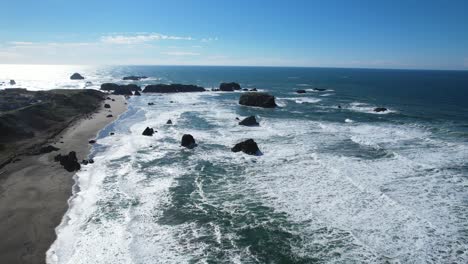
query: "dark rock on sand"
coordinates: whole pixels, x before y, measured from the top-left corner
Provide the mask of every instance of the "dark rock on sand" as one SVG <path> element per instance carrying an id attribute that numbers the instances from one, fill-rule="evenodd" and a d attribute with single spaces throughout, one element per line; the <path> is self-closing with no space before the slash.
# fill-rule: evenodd
<path id="1" fill-rule="evenodd" d="M 255 93 L 249 92 L 241 95 L 239 100 L 239 104 L 249 106 L 253 106 L 267 108 L 273 108 L 277 106 L 275 102 L 275 97 L 267 93 Z"/>
<path id="2" fill-rule="evenodd" d="M 169 120 L 165 123 L 169 125 L 174 123 L 171 122 L 173 121 L 169 119 Z"/>
<path id="3" fill-rule="evenodd" d="M 136 96 L 141 96 L 141 93 L 139 91 L 135 91 L 134 94 Z"/>
<path id="4" fill-rule="evenodd" d="M 44 153 L 49 153 L 54 151 L 58 151 L 60 149 L 51 145 L 49 145 L 41 148 L 40 148 L 39 152 L 43 154 Z"/>
<path id="5" fill-rule="evenodd" d="M 197 146 L 195 140 L 192 135 L 188 134 L 184 134 L 181 141 L 181 146 L 191 149 L 192 149 Z"/>
<path id="6" fill-rule="evenodd" d="M 192 92 L 202 92 L 206 91 L 205 88 L 194 85 L 174 84 L 168 84 L 170 85 L 164 84 L 159 84 L 155 85 L 149 85 L 144 88 L 143 93 L 171 93 Z"/>
<path id="7" fill-rule="evenodd" d="M 114 115 L 110 114 L 105 117 L 109 118 L 114 117 L 112 116 Z"/>
<path id="8" fill-rule="evenodd" d="M 10 80 L 9 83 L 11 85 L 15 85 L 16 84 L 15 80 Z"/>
<path id="9" fill-rule="evenodd" d="M 244 119 L 240 122 L 239 121 L 239 125 L 248 126 L 259 126 L 259 124 L 256 120 L 255 116 L 250 116 Z"/>
<path id="10" fill-rule="evenodd" d="M 152 136 L 154 133 L 154 129 L 152 128 L 147 127 L 143 132 L 142 135 L 148 136 Z"/>
<path id="11" fill-rule="evenodd" d="M 61 162 L 60 163 L 67 171 L 71 172 L 79 170 L 81 167 L 76 156 L 76 152 L 72 151 L 67 155 L 63 155 L 59 154 L 53 159 L 57 162 Z"/>
<path id="12" fill-rule="evenodd" d="M 387 108 L 381 107 L 376 107 L 378 108 L 374 108 L 374 112 L 384 112 L 388 110 Z"/>
<path id="13" fill-rule="evenodd" d="M 112 107 L 108 104 L 104 104 L 104 108 L 110 108 Z"/>
<path id="14" fill-rule="evenodd" d="M 306 90 L 302 89 L 298 90 L 295 92 L 301 94 L 306 93 Z"/>
<path id="15" fill-rule="evenodd" d="M 149 78 L 146 76 L 127 76 L 122 78 L 124 79 L 122 80 L 127 80 L 140 81 L 138 80 Z"/>
<path id="16" fill-rule="evenodd" d="M 71 75 L 70 79 L 73 80 L 80 80 L 85 79 L 83 76 L 78 73 L 73 73 L 75 74 Z"/>
<path id="17" fill-rule="evenodd" d="M 220 91 L 229 91 L 240 90 L 241 88 L 239 84 L 234 82 L 230 82 L 232 83 L 221 83 L 219 87 Z"/>
<path id="18" fill-rule="evenodd" d="M 233 152 L 239 152 L 241 151 L 247 154 L 252 155 L 261 155 L 261 153 L 256 143 L 253 139 L 248 139 L 248 140 L 241 142 L 235 145 L 231 150 Z"/>

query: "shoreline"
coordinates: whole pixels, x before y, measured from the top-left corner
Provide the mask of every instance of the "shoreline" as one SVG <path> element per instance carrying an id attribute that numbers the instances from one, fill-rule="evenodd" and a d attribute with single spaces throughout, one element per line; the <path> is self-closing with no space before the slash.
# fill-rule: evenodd
<path id="1" fill-rule="evenodd" d="M 0 232 L 3 238 L 0 242 L 0 259 L 6 263 L 46 263 L 46 253 L 56 238 L 55 228 L 61 224 L 64 215 L 69 207 L 68 202 L 73 193 L 72 189 L 75 184 L 74 176 L 76 172 L 68 172 L 58 163 L 54 161 L 54 156 L 58 154 L 66 154 L 71 151 L 75 151 L 79 160 L 87 158 L 90 153 L 92 146 L 88 141 L 95 138 L 100 131 L 113 122 L 127 110 L 126 100 L 123 96 L 107 95 L 116 101 L 103 100 L 99 109 L 91 115 L 82 117 L 75 121 L 48 142 L 50 144 L 60 148 L 60 150 L 38 155 L 21 155 L 19 161 L 7 164 L 0 169 Z M 104 108 L 104 103 L 111 104 L 111 109 Z M 110 113 L 114 117 L 107 118 Z"/>

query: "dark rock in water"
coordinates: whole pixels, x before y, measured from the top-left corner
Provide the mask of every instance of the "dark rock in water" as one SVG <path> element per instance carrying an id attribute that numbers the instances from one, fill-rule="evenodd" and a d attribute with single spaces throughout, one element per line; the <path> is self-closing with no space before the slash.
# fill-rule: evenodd
<path id="1" fill-rule="evenodd" d="M 115 101 L 115 99 L 111 99 L 111 101 Z M 125 104 L 126 104 L 126 103 L 125 102 Z"/>
<path id="2" fill-rule="evenodd" d="M 16 84 L 15 80 L 10 80 L 9 83 L 11 85 L 15 85 Z"/>
<path id="3" fill-rule="evenodd" d="M 79 170 L 81 167 L 76 156 L 76 152 L 72 151 L 67 155 L 63 155 L 59 154 L 53 159 L 57 162 L 61 162 L 60 163 L 67 171 L 71 172 Z"/>
<path id="4" fill-rule="evenodd" d="M 216 92 L 221 90 L 217 88 L 212 88 L 211 91 L 216 91 Z"/>
<path id="5" fill-rule="evenodd" d="M 127 76 L 122 78 L 124 79 L 122 80 L 127 80 L 140 81 L 138 80 L 149 78 L 146 76 Z"/>
<path id="6" fill-rule="evenodd" d="M 252 88 L 251 90 L 250 88 L 250 91 L 255 92 L 257 92 L 257 89 L 256 88 Z"/>
<path id="7" fill-rule="evenodd" d="M 181 146 L 191 149 L 192 149 L 197 146 L 195 140 L 192 135 L 188 134 L 184 134 L 181 141 Z"/>
<path id="8" fill-rule="evenodd" d="M 73 80 L 80 80 L 85 79 L 83 76 L 78 73 L 73 73 L 75 74 L 71 75 L 70 79 Z"/>
<path id="9" fill-rule="evenodd" d="M 152 136 L 154 133 L 154 129 L 152 128 L 147 127 L 143 132 L 142 135 L 148 136 Z"/>
<path id="10" fill-rule="evenodd" d="M 48 146 L 40 148 L 39 152 L 43 154 L 44 153 L 49 153 L 54 151 L 58 151 L 60 149 L 51 145 L 48 145 Z"/>
<path id="11" fill-rule="evenodd" d="M 165 123 L 169 125 L 174 123 L 171 122 L 173 121 L 169 119 L 169 120 Z"/>
<path id="12" fill-rule="evenodd" d="M 245 88 L 243 88 L 242 91 L 249 91 L 249 89 Z"/>
<path id="13" fill-rule="evenodd" d="M 92 163 L 93 165 L 94 161 L 93 159 L 89 159 L 88 161 L 91 165 Z"/>
<path id="14" fill-rule="evenodd" d="M 124 95 L 128 96 L 133 95 L 132 90 L 132 88 L 127 86 L 120 86 L 116 88 L 115 88 L 113 92 L 114 95 Z"/>
<path id="15" fill-rule="evenodd" d="M 90 139 L 89 144 L 95 144 L 96 142 L 96 140 L 91 140 Z"/>
<path id="16" fill-rule="evenodd" d="M 234 82 L 230 82 L 232 83 L 221 83 L 219 87 L 220 91 L 229 91 L 240 90 L 241 88 L 239 84 Z"/>
<path id="17" fill-rule="evenodd" d="M 170 103 L 174 103 L 174 101 L 170 101 Z"/>
<path id="18" fill-rule="evenodd" d="M 111 136 L 115 134 L 116 133 L 112 132 L 110 134 Z"/>
<path id="19" fill-rule="evenodd" d="M 113 83 L 103 83 L 102 85 L 101 83 L 101 88 L 100 88 L 101 90 L 110 91 L 114 90 L 120 86 L 120 85 Z"/>
<path id="20" fill-rule="evenodd" d="M 108 104 L 104 104 L 104 108 L 110 108 L 112 107 Z"/>
<path id="21" fill-rule="evenodd" d="M 135 91 L 134 94 L 136 96 L 141 96 L 141 93 L 139 91 Z"/>
<path id="22" fill-rule="evenodd" d="M 247 154 L 252 155 L 261 155 L 261 153 L 256 143 L 253 139 L 248 139 L 248 140 L 241 142 L 235 145 L 231 150 L 233 152 L 237 152 L 241 151 Z"/>
<path id="23" fill-rule="evenodd" d="M 241 95 L 239 100 L 239 104 L 249 106 L 253 106 L 267 108 L 273 108 L 277 106 L 275 102 L 275 97 L 269 94 L 265 93 L 255 93 L 249 92 Z"/>
<path id="24" fill-rule="evenodd" d="M 154 105 L 154 103 L 153 102 L 149 102 L 148 105 Z"/>
<path id="25" fill-rule="evenodd" d="M 301 90 L 298 90 L 295 92 L 301 94 L 306 93 L 306 90 L 300 89 Z"/>
<path id="26" fill-rule="evenodd" d="M 340 105 L 338 105 L 338 109 L 341 109 L 343 107 Z"/>
<path id="27" fill-rule="evenodd" d="M 91 86 L 92 84 L 92 82 L 90 81 L 88 81 L 84 84 L 87 86 Z"/>
<path id="28" fill-rule="evenodd" d="M 387 108 L 381 107 L 376 107 L 378 108 L 374 108 L 374 112 L 384 112 L 388 110 Z"/>
<path id="29" fill-rule="evenodd" d="M 109 118 L 114 117 L 112 116 L 114 115 L 110 114 L 106 116 L 108 117 L 106 118 Z"/>
<path id="30" fill-rule="evenodd" d="M 322 88 L 313 88 L 314 91 L 326 91 L 326 89 Z"/>
<path id="31" fill-rule="evenodd" d="M 80 162 L 84 165 L 87 165 L 88 164 L 88 160 L 82 160 L 82 162 Z"/>
<path id="32" fill-rule="evenodd" d="M 239 117 L 234 118 L 237 120 L 240 120 Z"/>
<path id="33" fill-rule="evenodd" d="M 256 120 L 255 116 L 250 116 L 244 119 L 240 122 L 239 121 L 239 125 L 248 126 L 259 126 L 259 124 Z"/>
<path id="34" fill-rule="evenodd" d="M 168 84 L 170 85 L 164 84 L 159 84 L 155 85 L 149 85 L 144 88 L 143 93 L 171 93 L 192 92 L 202 92 L 206 91 L 205 88 L 194 85 L 174 84 Z"/>

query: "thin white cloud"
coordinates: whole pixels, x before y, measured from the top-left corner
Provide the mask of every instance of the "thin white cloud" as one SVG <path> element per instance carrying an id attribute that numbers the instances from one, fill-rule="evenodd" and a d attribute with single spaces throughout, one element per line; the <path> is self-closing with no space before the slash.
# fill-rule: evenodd
<path id="1" fill-rule="evenodd" d="M 215 38 L 203 38 L 202 37 L 201 42 L 208 42 L 217 41 L 218 39 L 218 37 L 213 37 Z"/>
<path id="2" fill-rule="evenodd" d="M 116 35 L 102 36 L 100 40 L 105 43 L 114 44 L 136 44 L 160 40 L 193 40 L 195 39 L 191 37 L 173 36 L 155 33 L 150 34 L 125 35 Z"/>
<path id="3" fill-rule="evenodd" d="M 176 51 L 170 51 L 168 52 L 162 52 L 161 54 L 173 56 L 197 56 L 201 54 L 199 53 L 192 52 Z"/>
<path id="4" fill-rule="evenodd" d="M 31 45 L 35 43 L 31 42 L 17 41 L 16 41 L 11 41 L 13 42 L 9 42 L 9 44 L 14 45 L 20 46 L 25 45 Z"/>

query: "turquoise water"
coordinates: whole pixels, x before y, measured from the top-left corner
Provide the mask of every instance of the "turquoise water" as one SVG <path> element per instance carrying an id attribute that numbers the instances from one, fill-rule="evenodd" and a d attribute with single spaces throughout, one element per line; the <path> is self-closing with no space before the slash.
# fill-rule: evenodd
<path id="1" fill-rule="evenodd" d="M 276 109 L 249 108 L 237 105 L 240 92 L 226 93 L 212 92 L 183 94 L 145 95 L 128 99 L 129 111 L 100 133 L 98 143 L 92 154 L 96 162 L 76 174 L 76 193 L 70 202 L 71 206 L 57 230 L 58 238 L 47 254 L 49 263 L 467 263 L 468 256 L 468 72 L 298 68 L 136 66 L 116 67 L 59 67 L 36 70 L 47 74 L 28 78 L 19 67 L 0 78 L 15 78 L 18 84 L 36 89 L 55 88 L 97 88 L 103 82 L 120 80 L 124 75 L 146 75 L 151 77 L 138 83 L 178 83 L 195 84 L 210 88 L 224 81 L 236 81 L 246 88 L 256 88 L 274 94 L 280 107 Z M 235 143 L 248 138 L 256 140 L 264 156 L 255 157 L 229 151 Z M 235 118 L 256 114 L 260 127 L 239 127 Z M 192 150 L 180 148 L 180 138 L 188 132 L 197 139 L 198 147 Z M 66 78 L 75 71 L 82 73 L 88 80 L 72 82 Z M 151 138 L 140 134 L 147 125 L 159 131 Z M 373 107 L 388 107 L 388 113 L 373 113 Z M 296 89 L 308 89 L 307 94 L 295 94 Z M 164 125 L 169 118 L 175 123 L 171 126 Z M 325 88 L 324 92 L 315 92 L 312 88 Z"/>

